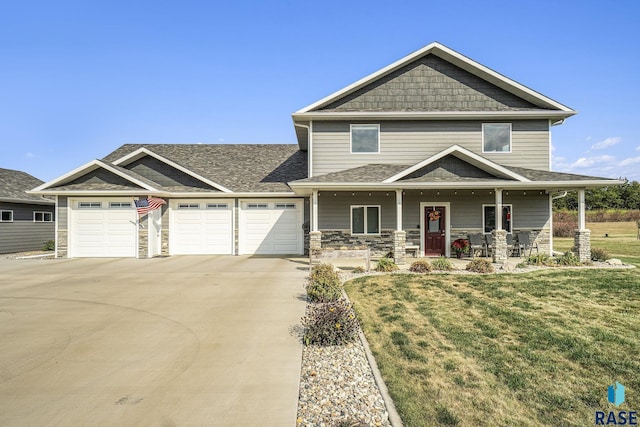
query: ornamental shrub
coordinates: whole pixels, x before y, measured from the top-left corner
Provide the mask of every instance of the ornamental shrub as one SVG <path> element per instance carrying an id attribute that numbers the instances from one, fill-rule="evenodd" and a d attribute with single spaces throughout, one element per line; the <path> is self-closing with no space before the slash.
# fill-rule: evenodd
<path id="1" fill-rule="evenodd" d="M 410 266 L 409 270 L 412 272 L 421 273 L 427 273 L 431 271 L 431 266 L 429 262 L 425 260 L 418 260 L 414 262 Z"/>
<path id="2" fill-rule="evenodd" d="M 453 266 L 449 260 L 449 259 L 443 256 L 440 256 L 440 257 L 432 261 L 431 264 L 432 269 L 440 271 L 446 271 L 453 270 Z"/>
<path id="3" fill-rule="evenodd" d="M 48 240 L 44 242 L 43 243 L 42 251 L 51 251 L 55 250 L 55 241 L 53 240 Z"/>
<path id="4" fill-rule="evenodd" d="M 358 333 L 358 323 L 352 305 L 344 298 L 332 302 L 309 305 L 307 311 L 301 322 L 305 329 L 303 339 L 305 344 L 309 345 L 313 344 L 326 346 L 337 345 L 341 345 L 355 340 Z"/>
<path id="5" fill-rule="evenodd" d="M 557 265 L 564 266 L 577 266 L 581 265 L 581 263 L 579 259 L 573 252 L 569 251 L 567 251 L 561 256 L 555 258 L 555 263 L 556 261 Z"/>
<path id="6" fill-rule="evenodd" d="M 553 264 L 553 262 L 549 255 L 542 253 L 536 253 L 538 254 L 533 254 L 527 257 L 525 261 L 528 265 L 543 266 L 548 266 Z"/>
<path id="7" fill-rule="evenodd" d="M 480 258 L 475 258 L 466 266 L 466 270 L 473 272 L 482 273 L 490 273 L 495 271 L 492 264 L 488 259 Z"/>
<path id="8" fill-rule="evenodd" d="M 396 265 L 392 259 L 386 258 L 381 258 L 378 262 L 376 267 L 376 271 L 383 272 L 392 272 L 398 270 L 398 266 Z"/>
<path id="9" fill-rule="evenodd" d="M 328 302 L 338 300 L 342 295 L 342 288 L 338 274 L 331 264 L 320 264 L 312 268 L 310 276 L 306 286 L 307 294 L 310 301 L 315 302 Z"/>
<path id="10" fill-rule="evenodd" d="M 601 248 L 591 248 L 591 257 L 590 257 L 592 261 L 606 261 L 611 258 L 610 254 L 605 250 Z"/>

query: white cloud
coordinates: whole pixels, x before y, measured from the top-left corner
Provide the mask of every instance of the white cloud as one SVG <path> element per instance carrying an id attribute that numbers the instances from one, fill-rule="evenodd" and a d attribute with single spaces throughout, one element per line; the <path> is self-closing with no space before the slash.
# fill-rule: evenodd
<path id="1" fill-rule="evenodd" d="M 593 150 L 599 150 L 607 148 L 617 144 L 622 141 L 622 137 L 609 137 L 592 145 L 591 148 Z"/>
<path id="2" fill-rule="evenodd" d="M 626 166 L 634 164 L 640 163 L 640 156 L 638 157 L 634 157 L 625 159 L 620 162 L 620 166 Z"/>
<path id="3" fill-rule="evenodd" d="M 582 157 L 577 160 L 570 165 L 569 166 L 570 169 L 575 169 L 573 168 L 581 169 L 593 167 L 595 165 L 601 165 L 615 161 L 615 157 L 607 155 L 601 155 L 603 156 L 586 157 Z"/>
<path id="4" fill-rule="evenodd" d="M 636 149 L 636 151 L 640 151 L 640 146 L 637 146 L 639 147 L 636 147 L 635 151 Z"/>

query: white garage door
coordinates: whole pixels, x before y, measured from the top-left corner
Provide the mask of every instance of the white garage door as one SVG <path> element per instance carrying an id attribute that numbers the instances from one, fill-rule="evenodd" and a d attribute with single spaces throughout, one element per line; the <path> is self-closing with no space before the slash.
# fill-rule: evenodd
<path id="1" fill-rule="evenodd" d="M 171 254 L 233 254 L 233 200 L 218 200 L 214 201 L 210 200 L 177 200 L 171 202 L 170 225 L 170 235 L 169 242 Z"/>
<path id="2" fill-rule="evenodd" d="M 287 200 L 262 200 L 258 201 L 252 200 L 241 201 L 240 206 L 239 248 L 240 254 L 303 254 L 303 232 L 302 228 L 303 218 L 303 204 L 301 200 Z"/>
<path id="3" fill-rule="evenodd" d="M 70 204 L 69 257 L 137 257 L 137 212 L 131 199 L 120 200 L 116 199 L 71 199 Z"/>

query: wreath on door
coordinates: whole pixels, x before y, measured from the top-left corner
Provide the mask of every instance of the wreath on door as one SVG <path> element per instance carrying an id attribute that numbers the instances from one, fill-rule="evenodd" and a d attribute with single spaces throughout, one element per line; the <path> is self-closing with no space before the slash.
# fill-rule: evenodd
<path id="1" fill-rule="evenodd" d="M 434 211 L 429 212 L 428 216 L 430 221 L 437 221 L 440 219 L 441 215 L 440 211 L 436 210 L 432 210 Z"/>

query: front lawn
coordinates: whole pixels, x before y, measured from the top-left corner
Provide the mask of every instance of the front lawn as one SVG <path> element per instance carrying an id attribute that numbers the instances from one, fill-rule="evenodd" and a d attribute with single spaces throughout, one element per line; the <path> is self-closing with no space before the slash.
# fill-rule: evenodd
<path id="1" fill-rule="evenodd" d="M 461 425 L 593 425 L 596 412 L 617 409 L 607 402 L 607 387 L 617 380 L 627 387 L 626 401 L 618 410 L 640 410 L 640 275 L 639 270 L 563 269 L 539 271 L 525 274 L 476 275 L 395 275 L 364 277 L 346 283 L 345 288 L 358 313 L 363 328 L 392 397 L 406 426 Z M 629 261 L 640 260 L 638 252 L 627 255 Z"/>

